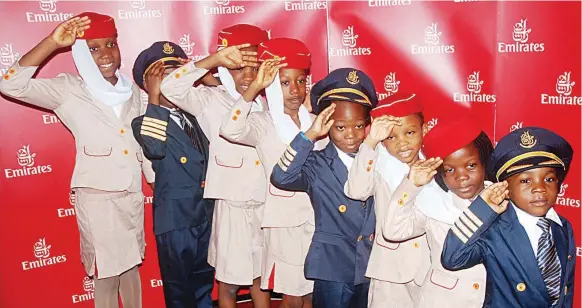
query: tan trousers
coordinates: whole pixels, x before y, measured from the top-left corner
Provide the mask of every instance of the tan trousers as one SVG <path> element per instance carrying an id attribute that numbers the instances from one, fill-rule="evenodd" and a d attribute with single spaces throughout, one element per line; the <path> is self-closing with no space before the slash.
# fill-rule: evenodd
<path id="1" fill-rule="evenodd" d="M 94 302 L 96 308 L 119 308 L 118 296 L 120 295 L 124 308 L 142 308 L 141 283 L 138 267 L 136 266 L 118 276 L 117 276 L 94 280 L 95 288 Z"/>

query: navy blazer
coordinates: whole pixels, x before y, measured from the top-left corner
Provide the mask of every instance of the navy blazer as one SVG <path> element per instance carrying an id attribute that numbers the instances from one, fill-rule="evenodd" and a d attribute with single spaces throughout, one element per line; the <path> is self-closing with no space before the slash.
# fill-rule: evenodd
<path id="1" fill-rule="evenodd" d="M 449 232 L 446 238 L 441 260 L 444 267 L 450 270 L 457 270 L 469 268 L 482 262 L 485 266 L 487 271 L 487 283 L 484 307 L 498 307 L 509 308 L 513 307 L 542 308 L 550 307 L 549 296 L 527 233 L 518 220 L 515 210 L 510 204 L 505 212 L 499 215 L 492 210 L 480 196 L 464 211 Z M 561 276 L 560 299 L 554 307 L 572 307 L 573 303 L 575 264 L 576 260 L 576 246 L 571 225 L 568 221 L 560 216 L 563 227 L 552 221 L 551 230 L 561 266 Z"/>
<path id="2" fill-rule="evenodd" d="M 314 209 L 315 221 L 315 231 L 305 264 L 305 278 L 347 283 L 358 284 L 369 282 L 369 279 L 364 276 L 372 246 L 375 227 L 375 216 L 373 206 L 373 198 L 369 198 L 366 202 L 350 199 L 344 195 L 344 186 L 348 177 L 348 170 L 341 160 L 332 142 L 328 143 L 327 147 L 320 151 L 313 151 L 314 144 L 305 138 L 303 134 L 298 134 L 281 157 L 279 164 L 275 165 L 271 178 L 272 184 L 284 190 L 303 191 L 309 195 Z"/>
<path id="3" fill-rule="evenodd" d="M 155 183 L 153 209 L 154 230 L 155 236 L 168 232 L 197 226 L 207 221 L 211 221 L 214 204 L 213 200 L 203 200 L 204 186 L 208 157 L 208 140 L 203 134 L 195 118 L 187 114 L 186 115 L 195 128 L 203 138 L 203 147 L 205 151 L 200 152 L 194 146 L 188 136 L 170 116 L 170 110 L 149 103 L 145 115 L 135 118 L 132 122 L 132 127 L 135 138 L 143 148 L 145 156 L 152 162 L 152 166 L 155 172 Z"/>

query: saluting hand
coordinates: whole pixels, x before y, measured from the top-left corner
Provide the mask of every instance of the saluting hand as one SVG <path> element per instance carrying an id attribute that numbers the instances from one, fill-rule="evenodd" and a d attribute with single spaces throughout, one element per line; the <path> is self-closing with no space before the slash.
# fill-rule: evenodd
<path id="1" fill-rule="evenodd" d="M 149 97 L 155 98 L 159 98 L 161 94 L 160 85 L 161 87 L 161 82 L 163 78 L 163 74 L 165 70 L 163 61 L 159 61 L 154 64 L 146 74 L 144 78 L 144 86 L 147 92 Z M 159 99 L 150 100 L 148 101 L 155 105 L 159 105 Z"/>
<path id="2" fill-rule="evenodd" d="M 436 169 L 443 163 L 442 159 L 438 158 L 431 158 L 427 160 L 419 160 L 414 163 L 411 167 L 408 177 L 408 179 L 414 183 L 414 185 L 418 187 L 423 186 L 429 183 L 437 173 Z"/>
<path id="3" fill-rule="evenodd" d="M 373 119 L 370 131 L 366 138 L 365 142 L 373 149 L 375 148 L 378 143 L 386 139 L 393 133 L 394 127 L 402 125 L 402 121 L 401 118 L 394 117 L 390 115 L 384 115 L 377 118 Z"/>
<path id="4" fill-rule="evenodd" d="M 280 62 L 286 58 L 279 59 L 271 59 L 264 61 L 261 65 L 254 81 L 253 81 L 258 89 L 264 89 L 271 85 L 275 78 L 280 68 L 287 66 L 287 63 L 282 63 Z"/>
<path id="5" fill-rule="evenodd" d="M 75 42 L 78 34 L 82 33 L 90 28 L 91 21 L 87 15 L 83 17 L 75 17 L 68 20 L 58 25 L 49 37 L 56 43 L 59 48 L 67 47 L 72 46 Z"/>
<path id="6" fill-rule="evenodd" d="M 509 195 L 508 185 L 509 184 L 505 181 L 493 184 L 483 190 L 480 195 L 483 200 L 490 206 L 492 210 L 499 214 L 503 213 L 507 208 L 509 202 L 507 199 Z"/>
<path id="7" fill-rule="evenodd" d="M 214 54 L 217 62 L 219 66 L 225 67 L 229 69 L 237 69 L 248 66 L 253 67 L 258 67 L 257 58 L 257 52 L 251 51 L 242 51 L 241 49 L 245 48 L 250 47 L 250 44 L 243 44 L 225 48 L 221 50 Z"/>
<path id="8" fill-rule="evenodd" d="M 319 138 L 326 135 L 330 130 L 334 122 L 334 120 L 330 118 L 334 111 L 336 105 L 332 103 L 332 104 L 325 109 L 317 116 L 309 130 L 305 133 L 306 137 L 313 141 L 315 141 Z"/>

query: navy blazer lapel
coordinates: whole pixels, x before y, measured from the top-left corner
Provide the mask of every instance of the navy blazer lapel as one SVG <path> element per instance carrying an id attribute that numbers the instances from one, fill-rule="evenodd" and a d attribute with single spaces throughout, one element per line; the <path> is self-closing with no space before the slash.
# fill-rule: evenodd
<path id="1" fill-rule="evenodd" d="M 563 285 L 566 271 L 567 264 L 568 244 L 568 238 L 564 229 L 559 225 L 551 220 L 551 230 L 561 267 L 561 282 L 560 287 L 561 285 L 560 291 Z"/>
<path id="2" fill-rule="evenodd" d="M 516 258 L 520 261 L 519 263 L 523 269 L 522 273 L 527 277 L 526 281 L 530 281 L 528 287 L 536 288 L 548 302 L 549 298 L 542 275 L 540 270 L 528 236 L 525 230 L 518 219 L 512 204 L 510 203 L 507 208 L 506 212 L 502 214 L 500 219 L 506 227 L 506 228 L 501 234 L 514 252 Z"/>
<path id="3" fill-rule="evenodd" d="M 348 172 L 347 168 L 341 160 L 336 149 L 334 144 L 330 141 L 324 150 L 325 156 L 327 157 L 329 165 L 333 173 L 343 187 L 347 181 L 348 177 Z"/>

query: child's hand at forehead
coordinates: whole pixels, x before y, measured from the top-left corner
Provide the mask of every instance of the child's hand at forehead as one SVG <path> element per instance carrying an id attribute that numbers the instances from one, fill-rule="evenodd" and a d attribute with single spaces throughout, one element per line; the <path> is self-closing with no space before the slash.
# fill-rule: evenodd
<path id="1" fill-rule="evenodd" d="M 431 158 L 427 160 L 419 160 L 414 163 L 411 167 L 408 177 L 409 180 L 413 182 L 414 185 L 418 187 L 423 186 L 429 183 L 437 173 L 437 169 L 443 162 L 443 160 L 437 157 L 438 158 Z"/>
<path id="2" fill-rule="evenodd" d="M 332 103 L 332 104 L 325 109 L 317 116 L 309 130 L 304 134 L 309 140 L 315 141 L 321 137 L 327 135 L 331 128 L 334 122 L 334 120 L 330 118 L 334 111 L 336 105 Z"/>
<path id="3" fill-rule="evenodd" d="M 509 195 L 508 184 L 506 181 L 496 183 L 492 185 L 483 190 L 483 191 L 480 195 L 483 200 L 498 214 L 503 213 L 507 208 L 509 202 L 507 199 Z"/>
<path id="4" fill-rule="evenodd" d="M 365 140 L 366 144 L 373 149 L 375 149 L 376 145 L 380 142 L 387 138 L 393 133 L 394 127 L 402 125 L 402 119 L 388 115 L 384 115 L 377 118 L 374 118 L 372 122 L 370 131 L 367 136 Z"/>

